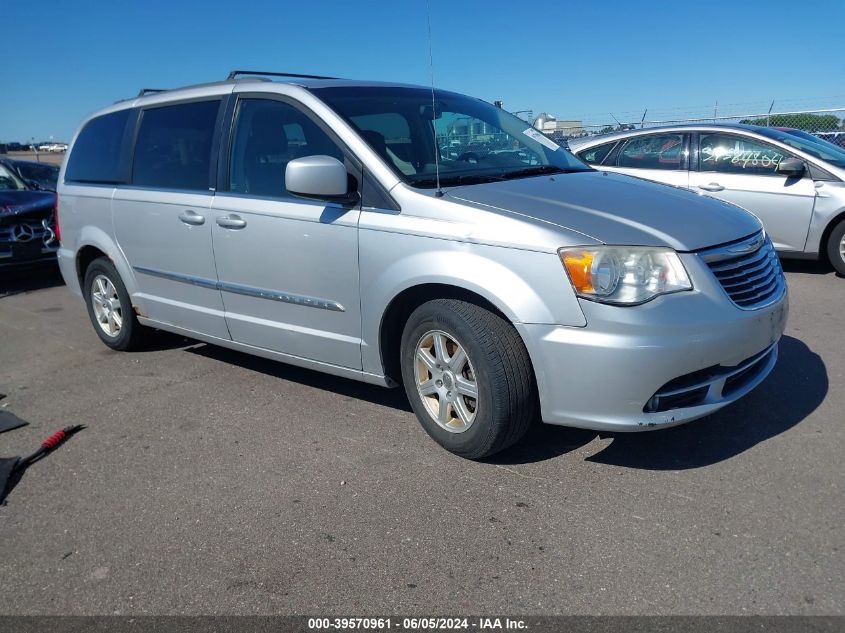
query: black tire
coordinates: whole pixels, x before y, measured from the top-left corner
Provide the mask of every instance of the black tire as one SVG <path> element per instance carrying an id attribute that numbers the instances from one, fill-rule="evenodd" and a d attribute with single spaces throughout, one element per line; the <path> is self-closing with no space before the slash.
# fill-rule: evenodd
<path id="1" fill-rule="evenodd" d="M 834 227 L 829 236 L 826 247 L 829 261 L 839 275 L 845 276 L 845 254 L 842 250 L 843 239 L 845 239 L 845 220 L 842 220 Z"/>
<path id="2" fill-rule="evenodd" d="M 95 331 L 104 344 L 113 350 L 128 351 L 142 348 L 148 330 L 138 322 L 128 294 L 119 274 L 114 266 L 108 258 L 102 257 L 91 262 L 86 271 L 82 289 L 89 316 Z M 113 286 L 119 301 L 120 314 L 122 321 L 119 331 L 113 336 L 104 331 L 95 313 L 93 293 L 93 286 L 96 280 L 101 277 L 105 277 Z"/>
<path id="3" fill-rule="evenodd" d="M 404 329 L 401 345 L 401 366 L 404 386 L 414 412 L 425 430 L 435 441 L 454 454 L 470 459 L 481 459 L 499 452 L 520 440 L 534 420 L 537 409 L 537 398 L 533 371 L 527 351 L 519 335 L 510 323 L 488 310 L 470 303 L 453 299 L 436 299 L 419 306 L 409 317 Z M 415 368 L 418 344 L 432 331 L 443 332 L 464 348 L 471 364 L 472 377 L 478 388 L 478 398 L 464 402 L 474 403 L 474 421 L 461 432 L 451 432 L 443 428 L 429 411 L 418 389 Z M 418 380 L 434 379 L 434 373 L 428 372 Z"/>

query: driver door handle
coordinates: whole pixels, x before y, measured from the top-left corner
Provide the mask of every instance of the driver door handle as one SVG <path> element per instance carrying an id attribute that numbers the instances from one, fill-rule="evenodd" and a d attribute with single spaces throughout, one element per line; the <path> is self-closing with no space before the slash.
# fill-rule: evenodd
<path id="1" fill-rule="evenodd" d="M 204 224 L 206 218 L 192 210 L 186 210 L 178 215 L 179 220 L 186 224 L 191 225 L 198 226 Z"/>
<path id="2" fill-rule="evenodd" d="M 247 222 L 235 214 L 217 217 L 216 222 L 220 227 L 230 229 L 243 229 L 247 224 Z"/>
<path id="3" fill-rule="evenodd" d="M 726 188 L 715 182 L 710 183 L 705 185 L 699 185 L 699 188 L 706 191 L 713 192 L 723 191 Z"/>

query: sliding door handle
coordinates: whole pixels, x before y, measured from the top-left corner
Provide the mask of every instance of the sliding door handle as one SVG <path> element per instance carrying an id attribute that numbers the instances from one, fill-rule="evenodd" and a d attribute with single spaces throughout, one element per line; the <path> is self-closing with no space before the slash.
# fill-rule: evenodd
<path id="1" fill-rule="evenodd" d="M 216 222 L 220 227 L 230 229 L 241 229 L 246 226 L 247 222 L 235 214 L 217 217 Z"/>
<path id="2" fill-rule="evenodd" d="M 179 214 L 179 220 L 186 224 L 191 225 L 198 226 L 204 224 L 206 218 L 192 210 L 186 210 Z"/>

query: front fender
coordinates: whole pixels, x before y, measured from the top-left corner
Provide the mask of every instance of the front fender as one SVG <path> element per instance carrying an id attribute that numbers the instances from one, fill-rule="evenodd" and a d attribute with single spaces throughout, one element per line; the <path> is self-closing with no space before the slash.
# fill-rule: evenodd
<path id="1" fill-rule="evenodd" d="M 440 284 L 457 287 L 477 294 L 496 306 L 511 322 L 584 326 L 586 321 L 557 255 L 504 247 L 482 245 L 419 236 L 363 230 L 360 234 L 360 255 L 362 331 L 362 356 L 364 371 L 379 373 L 383 371 L 379 346 L 382 317 L 393 299 L 408 288 L 428 284 Z"/>

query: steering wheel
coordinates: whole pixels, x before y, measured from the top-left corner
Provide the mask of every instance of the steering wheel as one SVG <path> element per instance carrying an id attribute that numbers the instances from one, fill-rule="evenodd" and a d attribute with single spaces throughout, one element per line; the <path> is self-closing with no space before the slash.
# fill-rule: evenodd
<path id="1" fill-rule="evenodd" d="M 464 152 L 457 157 L 456 161 L 462 161 L 470 163 L 479 163 L 479 155 L 475 152 Z"/>

